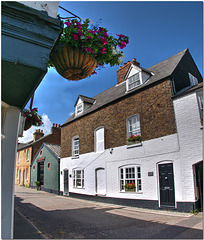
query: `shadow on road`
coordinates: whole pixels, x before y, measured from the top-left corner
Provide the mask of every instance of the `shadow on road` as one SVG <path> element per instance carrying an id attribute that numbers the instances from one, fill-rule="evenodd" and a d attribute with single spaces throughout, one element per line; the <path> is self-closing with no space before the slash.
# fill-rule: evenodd
<path id="1" fill-rule="evenodd" d="M 96 208 L 92 207 L 73 209 L 64 210 L 46 211 L 29 203 L 22 203 L 23 198 L 15 197 L 15 209 L 23 214 L 27 219 L 31 220 L 34 224 L 47 238 L 54 239 L 175 239 L 173 238 L 182 239 L 203 239 L 203 231 L 195 229 L 177 226 L 173 226 L 156 222 L 137 219 L 117 215 L 107 212 L 113 209 L 111 208 Z M 15 229 L 18 227 L 16 222 L 14 230 L 14 238 L 15 236 Z M 23 233 L 21 239 L 25 239 Z M 118 207 L 119 210 L 122 207 Z"/>

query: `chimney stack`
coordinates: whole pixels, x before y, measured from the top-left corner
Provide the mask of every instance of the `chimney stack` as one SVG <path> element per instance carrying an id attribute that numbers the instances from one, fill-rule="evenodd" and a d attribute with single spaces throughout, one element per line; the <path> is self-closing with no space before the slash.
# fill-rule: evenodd
<path id="1" fill-rule="evenodd" d="M 53 126 L 51 128 L 51 132 L 52 134 L 57 132 L 61 131 L 60 124 L 57 124 L 53 123 Z"/>
<path id="2" fill-rule="evenodd" d="M 132 61 L 128 61 L 128 62 L 123 64 L 125 65 L 121 67 L 121 65 L 117 71 L 117 84 L 119 84 L 125 81 L 125 77 L 127 72 L 129 69 L 129 68 L 131 65 L 132 64 L 136 66 L 140 67 L 140 63 L 136 61 L 136 58 L 133 58 Z"/>
<path id="3" fill-rule="evenodd" d="M 44 136 L 43 130 L 38 129 L 37 128 L 33 134 L 34 138 L 34 142 L 35 141 L 39 139 Z"/>

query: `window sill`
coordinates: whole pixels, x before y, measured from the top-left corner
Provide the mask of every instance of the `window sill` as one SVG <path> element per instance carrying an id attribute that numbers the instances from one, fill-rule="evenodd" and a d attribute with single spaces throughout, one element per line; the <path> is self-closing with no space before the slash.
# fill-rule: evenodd
<path id="1" fill-rule="evenodd" d="M 83 187 L 73 187 L 73 189 L 86 189 Z"/>
<path id="2" fill-rule="evenodd" d="M 128 194 L 126 193 L 130 194 L 128 193 L 133 194 L 143 194 L 143 192 L 139 192 L 125 191 L 120 191 L 120 193 L 123 193 Z"/>
<path id="3" fill-rule="evenodd" d="M 80 157 L 78 156 L 75 156 L 71 157 L 71 159 L 78 159 Z"/>
<path id="4" fill-rule="evenodd" d="M 141 141 L 140 143 L 132 144 L 126 146 L 127 148 L 127 149 L 141 146 L 143 145 Z"/>

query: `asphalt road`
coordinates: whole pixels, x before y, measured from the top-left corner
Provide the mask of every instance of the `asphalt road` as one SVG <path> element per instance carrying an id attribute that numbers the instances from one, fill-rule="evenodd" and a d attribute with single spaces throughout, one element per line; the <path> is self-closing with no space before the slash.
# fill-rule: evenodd
<path id="1" fill-rule="evenodd" d="M 203 239 L 203 232 L 202 223 L 203 217 L 202 213 L 195 215 L 188 213 L 182 213 L 151 210 L 128 207 L 117 205 L 94 202 L 51 194 L 33 189 L 21 187 L 16 187 L 15 196 L 15 210 L 23 216 L 42 233 L 45 238 L 52 239 L 175 239 Z"/>

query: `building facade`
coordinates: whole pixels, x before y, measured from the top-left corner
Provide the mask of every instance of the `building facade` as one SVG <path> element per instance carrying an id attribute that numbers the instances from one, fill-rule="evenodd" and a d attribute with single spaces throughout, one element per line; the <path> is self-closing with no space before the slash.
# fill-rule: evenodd
<path id="1" fill-rule="evenodd" d="M 193 169 L 185 166 L 181 172 L 182 162 L 186 156 L 182 156 L 180 135 L 177 124 L 177 113 L 173 99 L 175 95 L 202 82 L 202 78 L 188 50 L 187 49 L 146 70 L 134 59 L 126 64 L 117 71 L 117 84 L 91 99 L 80 94 L 75 105 L 76 112 L 62 125 L 61 155 L 60 170 L 60 189 L 62 194 L 115 203 L 155 209 L 164 208 L 176 209 L 180 211 L 190 211 L 196 207 L 196 201 L 195 194 L 180 194 L 187 192 L 189 184 L 193 189 L 192 180 L 188 174 Z M 197 141 L 199 145 L 199 161 L 203 161 L 201 155 L 202 143 L 200 137 Z M 191 157 L 189 152 L 189 162 L 192 166 L 198 160 Z M 137 136 L 139 140 L 134 142 L 132 136 Z M 195 111 L 199 112 L 198 103 Z M 185 179 L 185 183 L 181 182 L 181 178 Z M 199 124 L 200 135 L 202 131 Z M 185 176 L 182 171 L 186 172 Z"/>
<path id="2" fill-rule="evenodd" d="M 29 147 L 17 152 L 17 156 L 16 163 L 16 171 L 15 184 L 18 185 L 23 186 L 30 187 L 30 173 L 31 157 L 32 147 Z"/>
<path id="3" fill-rule="evenodd" d="M 43 190 L 52 193 L 59 194 L 59 173 L 60 153 L 60 145 L 49 144 L 47 143 L 43 143 L 43 144 L 34 158 L 31 165 L 31 187 L 34 188 L 36 187 L 36 182 L 39 181 L 41 186 L 41 190 Z"/>
<path id="4" fill-rule="evenodd" d="M 15 185 L 16 184 L 17 185 L 30 187 L 31 165 L 35 156 L 37 154 L 43 143 L 58 145 L 60 146 L 61 140 L 61 130 L 60 125 L 52 123 L 54 124 L 51 128 L 51 133 L 44 136 L 44 135 L 43 131 L 39 129 L 34 132 L 33 136 L 33 140 L 27 143 L 22 143 L 18 145 L 18 148 L 16 160 Z"/>

